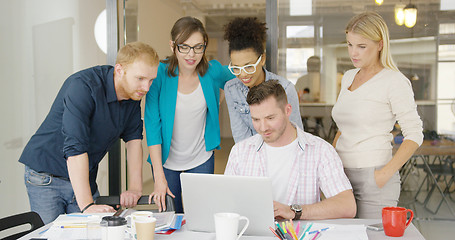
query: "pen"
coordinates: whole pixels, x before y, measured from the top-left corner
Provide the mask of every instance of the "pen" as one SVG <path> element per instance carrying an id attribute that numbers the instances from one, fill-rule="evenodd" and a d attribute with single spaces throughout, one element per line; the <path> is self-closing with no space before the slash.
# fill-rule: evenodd
<path id="1" fill-rule="evenodd" d="M 319 232 L 325 231 L 331 228 L 329 227 L 325 227 L 327 228 L 324 228 L 317 230 L 309 232 L 307 233 L 309 234 L 313 234 Z"/>
<path id="2" fill-rule="evenodd" d="M 68 214 L 65 216 L 72 217 L 89 217 L 93 215 L 88 215 L 74 214 Z"/>
<path id="3" fill-rule="evenodd" d="M 280 231 L 281 227 L 280 227 L 276 229 L 277 234 L 282 238 L 280 239 L 286 239 L 286 238 L 283 232 L 282 231 L 281 229 Z"/>
<path id="4" fill-rule="evenodd" d="M 60 226 L 60 228 L 86 228 L 86 225 L 74 225 L 72 226 Z"/>
<path id="5" fill-rule="evenodd" d="M 317 233 L 315 235 L 312 239 L 313 240 L 315 240 L 321 232 L 319 231 L 317 231 Z"/>
<path id="6" fill-rule="evenodd" d="M 41 235 L 50 229 L 48 228 L 44 230 L 40 232 L 39 231 L 39 235 Z"/>
<path id="7" fill-rule="evenodd" d="M 286 229 L 286 225 L 284 221 L 282 224 L 283 225 L 283 229 L 285 234 L 287 233 Z"/>
<path id="8" fill-rule="evenodd" d="M 275 221 L 275 223 L 278 228 L 279 230 L 280 228 L 280 230 L 283 234 L 284 236 L 284 231 L 281 227 L 279 223 Z"/>
<path id="9" fill-rule="evenodd" d="M 300 231 L 300 220 L 297 224 L 295 231 L 296 229 L 296 235 L 298 235 Z"/>
<path id="10" fill-rule="evenodd" d="M 269 226 L 270 231 L 272 231 L 272 232 L 275 236 L 281 240 L 283 239 L 277 234 L 273 228 Z"/>
<path id="11" fill-rule="evenodd" d="M 300 240 L 302 240 L 305 236 L 306 234 L 310 229 L 312 227 L 313 223 L 310 223 L 308 227 L 308 229 L 307 227 L 300 238 Z"/>
<path id="12" fill-rule="evenodd" d="M 292 238 L 298 240 L 298 239 L 295 232 L 293 225 L 292 220 L 291 221 L 288 225 L 289 230 L 291 234 Z"/>

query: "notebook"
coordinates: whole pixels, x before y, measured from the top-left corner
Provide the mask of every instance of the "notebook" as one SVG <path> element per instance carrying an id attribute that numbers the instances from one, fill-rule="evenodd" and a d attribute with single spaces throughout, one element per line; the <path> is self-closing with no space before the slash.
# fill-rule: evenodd
<path id="1" fill-rule="evenodd" d="M 269 228 L 274 226 L 273 202 L 272 193 L 272 186 L 270 178 L 262 177 L 230 176 L 210 174 L 181 173 L 181 182 L 183 203 L 187 228 L 192 231 L 215 232 L 214 214 L 220 212 L 232 212 L 237 213 L 248 218 L 250 223 L 244 235 L 265 236 L 273 236 Z M 243 228 L 244 220 L 239 223 L 239 231 Z"/>

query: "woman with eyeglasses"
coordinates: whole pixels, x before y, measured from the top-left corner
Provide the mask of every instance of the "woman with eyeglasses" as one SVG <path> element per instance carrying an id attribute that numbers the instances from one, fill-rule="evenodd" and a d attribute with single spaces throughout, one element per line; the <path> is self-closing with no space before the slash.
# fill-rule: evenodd
<path id="1" fill-rule="evenodd" d="M 174 197 L 175 209 L 178 214 L 183 212 L 181 196 L 180 175 L 183 171 L 195 173 L 214 173 L 214 149 L 220 149 L 219 103 L 220 99 L 220 91 L 228 80 L 234 78 L 228 69 L 215 60 L 208 62 L 205 55 L 205 50 L 208 43 L 208 36 L 201 22 L 193 17 L 184 17 L 176 21 L 171 31 L 170 47 L 173 54 L 160 63 L 157 76 L 146 96 L 145 115 L 144 119 L 145 123 L 147 143 L 149 147 L 150 157 L 147 162 L 151 163 L 155 183 L 154 189 L 149 198 L 149 202 L 154 199 L 160 210 L 165 210 L 165 195 L 168 194 Z"/>
<path id="2" fill-rule="evenodd" d="M 229 52 L 231 61 L 228 68 L 237 78 L 233 79 L 226 83 L 224 90 L 230 118 L 231 128 L 234 140 L 236 143 L 257 133 L 253 126 L 248 104 L 247 105 L 246 98 L 250 88 L 268 80 L 278 80 L 285 90 L 290 104 L 292 108 L 290 119 L 295 125 L 302 129 L 303 127 L 299 107 L 298 97 L 294 86 L 291 82 L 284 78 L 268 71 L 264 67 L 266 59 L 265 53 L 266 33 L 267 27 L 255 17 L 248 17 L 246 18 L 236 18 L 225 26 L 225 30 L 224 39 L 229 42 Z"/>

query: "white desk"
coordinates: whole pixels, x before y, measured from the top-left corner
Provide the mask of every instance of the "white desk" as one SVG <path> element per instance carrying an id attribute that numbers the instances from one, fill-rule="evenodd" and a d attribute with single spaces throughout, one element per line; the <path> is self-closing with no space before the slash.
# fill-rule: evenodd
<path id="1" fill-rule="evenodd" d="M 178 240 L 198 239 L 199 240 L 215 240 L 215 234 L 213 233 L 194 232 L 186 230 L 186 225 L 184 225 L 181 230 L 175 232 L 170 235 L 163 235 L 155 234 L 155 240 L 169 239 Z M 375 231 L 367 230 L 367 235 L 370 240 L 381 240 L 385 239 L 396 240 L 406 239 L 413 240 L 423 240 L 425 239 L 412 223 L 408 228 L 407 228 L 403 237 L 386 237 L 383 231 Z M 336 219 L 332 220 L 310 221 L 313 222 L 322 222 L 330 224 L 363 224 L 367 225 L 377 223 L 378 223 L 382 220 L 374 219 Z M 28 240 L 31 238 L 40 236 L 39 234 L 51 226 L 49 224 L 19 239 L 22 240 Z M 273 237 L 262 237 L 248 236 L 244 236 L 240 239 L 247 240 L 276 240 L 279 238 Z M 301 221 L 302 223 L 306 223 L 308 221 Z"/>

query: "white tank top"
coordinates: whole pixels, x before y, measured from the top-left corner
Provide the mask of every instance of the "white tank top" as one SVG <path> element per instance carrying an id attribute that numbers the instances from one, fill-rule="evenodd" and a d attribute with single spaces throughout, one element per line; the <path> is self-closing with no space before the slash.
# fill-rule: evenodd
<path id="1" fill-rule="evenodd" d="M 188 94 L 183 94 L 177 91 L 177 97 L 174 124 L 169 156 L 164 165 L 166 168 L 177 171 L 182 171 L 191 169 L 200 165 L 209 159 L 213 153 L 213 151 L 206 152 L 204 135 L 205 133 L 207 106 L 200 83 L 198 86 L 193 92 Z"/>

